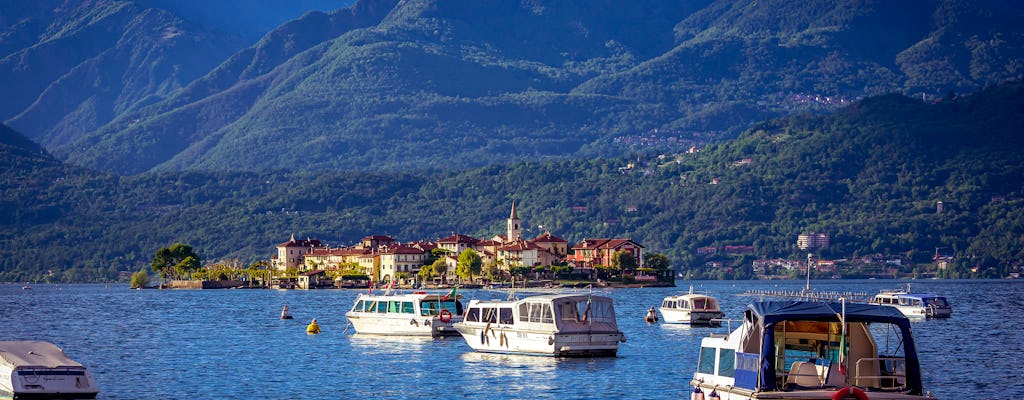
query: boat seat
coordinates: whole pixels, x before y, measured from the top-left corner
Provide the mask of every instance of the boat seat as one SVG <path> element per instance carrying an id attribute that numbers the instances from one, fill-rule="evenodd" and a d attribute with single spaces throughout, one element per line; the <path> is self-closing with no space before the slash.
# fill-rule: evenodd
<path id="1" fill-rule="evenodd" d="M 843 387 L 847 386 L 846 381 L 846 375 L 840 372 L 839 365 L 838 363 L 831 363 L 828 368 L 827 372 L 826 381 L 826 386 Z"/>
<path id="2" fill-rule="evenodd" d="M 791 367 L 788 375 L 786 381 L 787 386 L 812 387 L 819 387 L 823 385 L 824 379 L 823 374 L 819 371 L 819 367 L 812 362 L 794 362 Z"/>

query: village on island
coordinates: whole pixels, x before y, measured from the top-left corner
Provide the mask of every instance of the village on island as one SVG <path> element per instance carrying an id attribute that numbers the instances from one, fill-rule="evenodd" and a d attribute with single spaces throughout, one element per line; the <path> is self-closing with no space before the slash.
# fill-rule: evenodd
<path id="1" fill-rule="evenodd" d="M 644 246 L 628 238 L 608 238 L 584 239 L 572 246 L 565 240 L 547 231 L 532 239 L 524 238 L 520 219 L 513 201 L 504 233 L 484 240 L 460 233 L 432 241 L 401 242 L 389 235 L 369 235 L 353 246 L 332 247 L 316 238 L 297 239 L 293 234 L 288 241 L 278 244 L 264 271 L 235 279 L 207 279 L 171 280 L 169 287 L 190 288 L 265 287 L 284 289 L 364 288 L 370 287 L 438 288 L 456 285 L 464 288 L 507 285 L 526 286 L 674 286 L 674 275 L 664 254 L 644 254 Z"/>

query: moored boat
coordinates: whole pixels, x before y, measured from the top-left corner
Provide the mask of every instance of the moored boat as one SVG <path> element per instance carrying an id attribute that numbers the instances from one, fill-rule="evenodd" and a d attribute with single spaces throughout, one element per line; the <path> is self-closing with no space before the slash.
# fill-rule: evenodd
<path id="1" fill-rule="evenodd" d="M 947 318 L 951 317 L 952 311 L 952 307 L 944 296 L 931 293 L 915 293 L 910 290 L 910 286 L 908 283 L 905 287 L 894 290 L 885 290 L 881 291 L 873 297 L 869 303 L 893 307 L 899 310 L 909 318 L 921 319 L 934 318 Z"/>
<path id="2" fill-rule="evenodd" d="M 0 393 L 11 395 L 14 399 L 31 398 L 62 399 L 91 399 L 97 396 L 99 389 L 90 371 L 85 366 L 71 359 L 56 345 L 43 341 L 0 341 Z"/>
<path id="3" fill-rule="evenodd" d="M 695 294 L 691 286 L 689 294 L 665 297 L 659 309 L 663 317 L 665 323 L 676 323 L 696 325 L 715 325 L 720 323 L 719 320 L 725 316 L 721 310 L 718 300 L 713 297 L 702 294 Z"/>
<path id="4" fill-rule="evenodd" d="M 462 320 L 463 306 L 458 295 L 430 293 L 418 291 L 413 293 L 399 294 L 360 294 L 356 299 L 352 308 L 345 315 L 348 321 L 357 333 L 373 335 L 417 336 L 457 336 L 458 332 L 451 325 Z"/>
<path id="5" fill-rule="evenodd" d="M 923 390 L 921 370 L 909 319 L 893 308 L 860 303 L 801 301 L 768 301 L 749 304 L 740 327 L 725 335 L 715 334 L 702 339 L 697 368 L 691 382 L 695 395 L 714 392 L 720 399 L 832 399 L 855 398 L 863 400 L 935 399 Z"/>
<path id="6" fill-rule="evenodd" d="M 467 312 L 463 321 L 454 325 L 470 347 L 479 352 L 556 356 L 616 356 L 620 341 L 625 342 L 625 337 L 618 327 L 612 299 L 604 296 L 577 293 L 573 294 L 553 294 L 532 296 L 519 300 L 492 301 L 472 300 L 467 306 Z"/>

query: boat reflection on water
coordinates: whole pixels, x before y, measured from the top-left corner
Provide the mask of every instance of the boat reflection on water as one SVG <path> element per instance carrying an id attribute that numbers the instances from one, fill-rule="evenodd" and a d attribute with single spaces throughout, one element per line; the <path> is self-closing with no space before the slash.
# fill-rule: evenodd
<path id="1" fill-rule="evenodd" d="M 357 333 L 349 336 L 348 339 L 351 346 L 358 348 L 366 354 L 398 354 L 410 352 L 420 352 L 437 340 L 428 336 L 396 336 L 378 335 Z"/>

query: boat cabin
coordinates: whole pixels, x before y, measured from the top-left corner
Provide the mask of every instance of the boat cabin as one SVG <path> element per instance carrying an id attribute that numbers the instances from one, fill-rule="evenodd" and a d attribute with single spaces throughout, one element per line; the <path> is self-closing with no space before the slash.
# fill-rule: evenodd
<path id="1" fill-rule="evenodd" d="M 618 349 L 618 344 L 626 339 L 618 329 L 612 298 L 586 294 L 557 294 L 532 296 L 521 300 L 499 301 L 471 300 L 463 321 L 453 325 L 474 350 L 484 352 L 524 354 L 554 356 L 614 356 Z"/>
<path id="2" fill-rule="evenodd" d="M 743 398 L 776 398 L 765 394 L 772 392 L 816 392 L 827 399 L 831 393 L 848 386 L 857 386 L 860 390 L 918 396 L 923 393 L 919 362 L 908 319 L 895 309 L 867 304 L 793 301 L 770 301 L 751 304 L 745 312 L 742 326 L 727 335 L 716 335 L 703 339 L 692 384 L 700 388 L 718 387 L 718 391 L 728 391 Z M 871 399 L 888 398 L 883 395 L 871 395 Z M 800 398 L 819 398 L 815 393 Z"/>
<path id="3" fill-rule="evenodd" d="M 446 310 L 454 315 L 461 315 L 463 308 L 462 303 L 453 298 L 448 300 L 443 300 L 438 297 L 417 299 L 413 298 L 397 299 L 399 298 L 377 298 L 369 297 L 364 299 L 360 299 L 355 302 L 351 311 L 358 312 L 369 312 L 399 314 L 404 314 L 424 316 L 439 316 L 442 310 Z"/>

